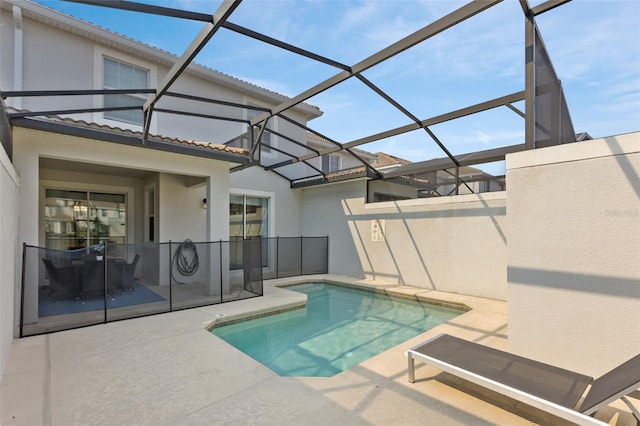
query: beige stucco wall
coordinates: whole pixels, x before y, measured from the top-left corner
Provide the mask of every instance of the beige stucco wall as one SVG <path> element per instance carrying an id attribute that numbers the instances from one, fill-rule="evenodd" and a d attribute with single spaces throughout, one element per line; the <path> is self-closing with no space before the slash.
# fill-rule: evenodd
<path id="1" fill-rule="evenodd" d="M 303 193 L 303 235 L 329 235 L 330 247 L 329 272 L 441 290 L 506 300 L 506 242 L 505 193 L 497 193 L 379 203 L 365 204 L 366 185 L 364 180 L 305 189 Z M 372 223 L 376 220 L 385 220 L 385 241 L 372 241 Z"/>
<path id="2" fill-rule="evenodd" d="M 18 176 L 4 149 L 0 146 L 0 288 L 0 378 L 7 363 L 14 334 L 14 321 L 16 313 L 13 305 L 19 298 L 19 273 L 18 264 L 21 257 L 21 249 L 18 239 L 18 215 L 19 183 Z"/>
<path id="3" fill-rule="evenodd" d="M 259 167 L 254 167 L 240 171 L 231 173 L 230 178 L 231 193 L 262 197 L 268 197 L 271 201 L 268 214 L 270 223 L 269 232 L 269 237 L 282 236 L 300 236 L 302 232 L 302 223 L 301 212 L 302 195 L 300 190 L 291 190 L 289 181 L 270 171 L 266 171 Z"/>
<path id="4" fill-rule="evenodd" d="M 508 270 L 509 340 L 512 351 L 564 367 L 597 376 L 616 364 L 640 353 L 640 133 L 635 133 L 509 155 L 507 161 L 508 201 Z"/>
<path id="5" fill-rule="evenodd" d="M 39 158 L 43 157 L 85 163 L 144 170 L 177 176 L 168 179 L 163 195 L 166 201 L 165 207 L 167 218 L 159 231 L 160 238 L 186 238 L 190 234 L 194 239 L 205 240 L 211 237 L 206 234 L 207 230 L 206 213 L 216 214 L 218 209 L 228 209 L 226 188 L 223 194 L 218 187 L 214 194 L 208 194 L 207 185 L 191 186 L 184 177 L 189 176 L 207 177 L 220 182 L 223 187 L 228 188 L 228 171 L 230 163 L 202 158 L 104 142 L 20 128 L 14 128 L 14 164 L 18 173 L 30 190 L 22 198 L 22 210 L 21 216 L 25 221 L 26 225 L 21 236 L 24 241 L 35 244 L 41 239 L 38 234 L 38 227 L 33 227 L 32 223 L 38 223 L 39 207 L 38 197 L 40 180 L 49 178 L 57 181 L 78 182 L 80 174 L 72 172 L 46 171 L 40 177 Z M 142 182 L 135 179 L 119 177 L 109 177 L 108 181 L 96 182 L 95 178 L 87 177 L 82 179 L 82 183 L 88 185 L 114 186 L 131 188 L 132 193 L 142 197 Z M 211 231 L 216 240 L 229 234 L 225 227 L 215 226 Z M 214 208 L 207 210 L 202 209 L 202 198 L 209 198 L 211 204 Z M 136 203 L 137 208 L 142 208 L 141 203 Z"/>

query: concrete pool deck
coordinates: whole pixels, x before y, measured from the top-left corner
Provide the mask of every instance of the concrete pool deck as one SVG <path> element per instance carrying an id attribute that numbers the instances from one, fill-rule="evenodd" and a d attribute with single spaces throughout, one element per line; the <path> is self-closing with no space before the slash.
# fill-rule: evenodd
<path id="1" fill-rule="evenodd" d="M 415 384 L 408 383 L 405 350 L 433 335 L 444 332 L 502 349 L 507 349 L 507 306 L 505 302 L 402 286 L 323 275 L 265 282 L 263 297 L 187 310 L 15 340 L 0 388 L 0 425 L 236 425 L 240 424 L 355 425 L 419 424 L 446 425 L 493 424 L 562 424 L 556 418 L 418 363 Z M 278 287 L 274 284 L 315 281 L 336 281 L 354 285 L 366 286 L 468 306 L 470 311 L 331 378 L 303 378 L 281 377 L 208 332 L 206 327 L 217 319 L 290 308 L 304 304 L 305 295 Z M 636 424 L 622 404 L 614 404 L 596 413 L 598 419 L 620 425 Z"/>

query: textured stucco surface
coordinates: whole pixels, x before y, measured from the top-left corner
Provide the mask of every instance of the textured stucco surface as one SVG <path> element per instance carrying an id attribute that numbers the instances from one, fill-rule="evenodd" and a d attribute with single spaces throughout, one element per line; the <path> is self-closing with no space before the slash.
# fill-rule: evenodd
<path id="1" fill-rule="evenodd" d="M 514 351 L 597 376 L 617 364 L 640 352 L 640 134 L 636 133 L 517 154 L 507 158 L 508 196 L 507 200 L 509 308 L 510 346 Z"/>
<path id="2" fill-rule="evenodd" d="M 306 189 L 303 193 L 303 235 L 316 235 L 328 232 L 330 243 L 330 272 L 357 277 L 409 285 L 417 287 L 506 300 L 506 237 L 505 192 L 366 204 L 365 199 L 366 184 L 362 180 Z M 384 220 L 384 241 L 375 241 L 372 235 L 372 223 L 377 220 Z"/>

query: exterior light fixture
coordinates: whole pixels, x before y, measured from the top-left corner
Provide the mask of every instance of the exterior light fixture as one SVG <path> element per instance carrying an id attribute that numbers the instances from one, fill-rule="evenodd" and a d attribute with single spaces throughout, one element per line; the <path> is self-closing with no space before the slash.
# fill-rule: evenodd
<path id="1" fill-rule="evenodd" d="M 207 209 L 207 199 L 205 198 L 203 198 L 202 203 L 202 207 L 203 209 Z"/>

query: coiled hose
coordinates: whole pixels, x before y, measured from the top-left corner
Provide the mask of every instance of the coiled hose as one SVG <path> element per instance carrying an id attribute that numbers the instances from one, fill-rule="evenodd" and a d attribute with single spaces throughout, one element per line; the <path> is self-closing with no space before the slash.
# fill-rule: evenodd
<path id="1" fill-rule="evenodd" d="M 176 279 L 174 275 L 174 268 L 184 277 L 192 276 L 196 273 L 199 267 L 199 261 L 196 246 L 190 239 L 186 239 L 183 243 L 181 243 L 174 254 L 172 261 L 171 274 L 173 280 L 178 284 L 186 284 Z"/>

